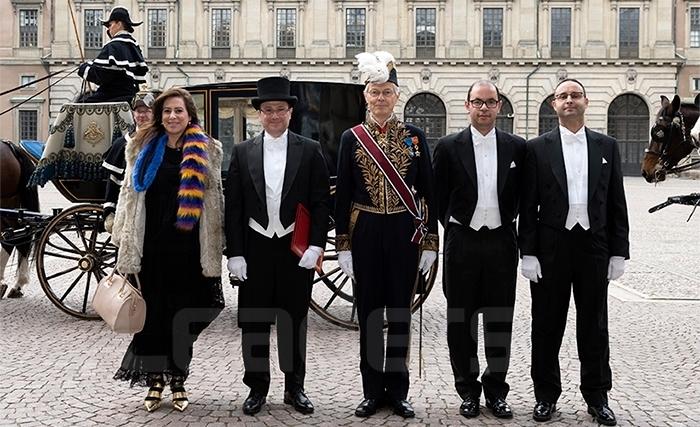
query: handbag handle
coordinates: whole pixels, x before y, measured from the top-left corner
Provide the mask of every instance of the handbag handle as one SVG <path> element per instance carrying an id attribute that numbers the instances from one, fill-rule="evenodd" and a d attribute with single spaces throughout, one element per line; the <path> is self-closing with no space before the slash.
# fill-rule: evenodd
<path id="1" fill-rule="evenodd" d="M 122 274 L 118 272 L 116 266 L 110 274 L 109 277 L 111 279 L 115 273 L 121 276 L 127 281 L 129 281 L 128 280 L 127 276 Z M 140 283 L 139 276 L 138 278 L 138 273 L 132 275 L 134 278 L 135 276 L 137 288 L 140 293 L 142 293 L 142 289 Z"/>

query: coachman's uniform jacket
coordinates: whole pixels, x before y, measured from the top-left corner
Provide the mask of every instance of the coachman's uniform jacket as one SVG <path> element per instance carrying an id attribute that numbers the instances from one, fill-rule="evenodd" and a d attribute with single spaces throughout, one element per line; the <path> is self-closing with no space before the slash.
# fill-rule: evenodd
<path id="1" fill-rule="evenodd" d="M 146 83 L 146 76 L 148 69 L 141 50 L 138 44 L 131 34 L 125 31 L 121 31 L 105 44 L 95 59 L 79 65 L 78 75 L 88 81 L 99 85 L 98 90 L 82 102 L 106 102 L 123 101 L 130 102 L 138 90 L 139 85 Z"/>

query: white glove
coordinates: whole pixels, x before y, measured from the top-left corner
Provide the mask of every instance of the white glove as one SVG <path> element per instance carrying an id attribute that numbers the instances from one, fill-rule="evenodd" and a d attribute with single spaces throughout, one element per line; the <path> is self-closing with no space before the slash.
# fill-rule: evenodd
<path id="1" fill-rule="evenodd" d="M 624 257 L 618 256 L 612 256 L 609 261 L 608 274 L 607 276 L 608 280 L 616 280 L 620 278 L 624 274 L 625 268 L 625 261 Z"/>
<path id="2" fill-rule="evenodd" d="M 323 252 L 323 248 L 316 246 L 309 246 L 302 256 L 297 266 L 307 269 L 313 269 L 316 265 L 319 258 Z"/>
<path id="3" fill-rule="evenodd" d="M 247 280 L 247 265 L 244 257 L 240 256 L 236 256 L 228 259 L 227 267 L 233 278 L 243 281 Z"/>
<path id="4" fill-rule="evenodd" d="M 104 220 L 104 225 L 105 231 L 106 231 L 111 234 L 113 228 L 115 215 L 114 213 L 110 213 Z"/>
<path id="5" fill-rule="evenodd" d="M 541 267 L 538 258 L 535 256 L 523 256 L 521 263 L 521 275 L 533 282 L 537 283 L 539 278 L 542 278 Z"/>
<path id="6" fill-rule="evenodd" d="M 418 268 L 422 274 L 428 274 L 433 264 L 437 258 L 437 252 L 430 250 L 423 250 L 420 259 Z"/>
<path id="7" fill-rule="evenodd" d="M 355 280 L 353 266 L 352 256 L 351 251 L 338 251 L 338 263 L 342 271 L 354 281 Z"/>

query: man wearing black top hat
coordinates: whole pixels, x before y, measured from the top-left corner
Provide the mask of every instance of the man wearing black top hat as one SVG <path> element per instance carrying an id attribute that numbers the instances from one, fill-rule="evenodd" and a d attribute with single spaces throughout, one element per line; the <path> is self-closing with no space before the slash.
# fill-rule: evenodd
<path id="1" fill-rule="evenodd" d="M 360 365 L 364 398 L 355 411 L 357 417 L 369 417 L 385 404 L 389 404 L 395 413 L 405 418 L 415 417 L 415 413 L 407 398 L 409 386 L 408 358 L 410 343 L 411 303 L 415 290 L 418 271 L 428 273 L 437 256 L 438 244 L 436 207 L 433 192 L 433 176 L 429 150 L 424 132 L 413 125 L 400 121 L 393 112 L 400 95 L 393 56 L 386 52 L 358 54 L 358 67 L 367 77 L 364 93 L 368 112 L 364 122 L 344 132 L 341 138 L 338 159 L 335 214 L 338 261 L 343 271 L 354 280 L 360 332 Z M 384 340 L 384 315 L 388 322 L 386 346 Z"/>
<path id="2" fill-rule="evenodd" d="M 134 27 L 139 26 L 143 22 L 132 22 L 127 9 L 123 7 L 115 7 L 111 12 L 108 19 L 103 22 L 110 40 L 105 44 L 96 59 L 80 64 L 78 75 L 89 82 L 99 85 L 97 92 L 81 97 L 78 101 L 87 103 L 124 101 L 130 102 L 137 92 L 140 84 L 146 83 L 146 76 L 148 69 L 140 48 L 133 36 Z"/>
<path id="3" fill-rule="evenodd" d="M 269 77 L 257 81 L 257 97 L 251 101 L 257 111 L 264 131 L 255 137 L 234 146 L 225 191 L 225 211 L 226 253 L 230 274 L 240 282 L 238 324 L 242 331 L 242 349 L 245 371 L 243 381 L 251 390 L 243 405 L 243 413 L 252 415 L 260 411 L 269 389 L 269 346 L 270 324 L 277 322 L 279 359 L 280 368 L 285 374 L 284 402 L 305 414 L 313 412 L 315 408 L 304 392 L 307 315 L 315 266 L 325 247 L 329 212 L 326 201 L 329 196 L 329 176 L 319 143 L 289 131 L 288 127 L 297 98 L 290 95 L 290 81 L 280 77 Z M 309 211 L 309 246 L 300 259 L 290 248 L 299 203 Z"/>

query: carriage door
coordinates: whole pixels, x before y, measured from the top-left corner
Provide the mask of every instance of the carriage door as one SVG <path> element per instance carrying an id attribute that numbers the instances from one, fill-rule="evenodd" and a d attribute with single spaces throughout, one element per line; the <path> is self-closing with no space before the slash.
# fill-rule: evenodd
<path id="1" fill-rule="evenodd" d="M 223 146 L 224 153 L 222 161 L 222 170 L 227 171 L 229 166 L 234 144 L 240 143 L 254 135 L 256 130 L 261 126 L 254 124 L 258 122 L 257 115 L 252 107 L 248 98 L 244 98 L 232 96 L 219 96 L 214 98 L 212 119 L 215 120 L 213 132 L 221 142 Z M 250 127 L 256 128 L 250 132 Z"/>
<path id="2" fill-rule="evenodd" d="M 649 111 L 646 102 L 639 96 L 632 94 L 623 94 L 614 99 L 608 108 L 608 135 L 617 139 L 619 146 L 622 164 L 623 175 L 640 176 L 641 161 L 648 142 L 648 135 L 650 127 Z"/>

